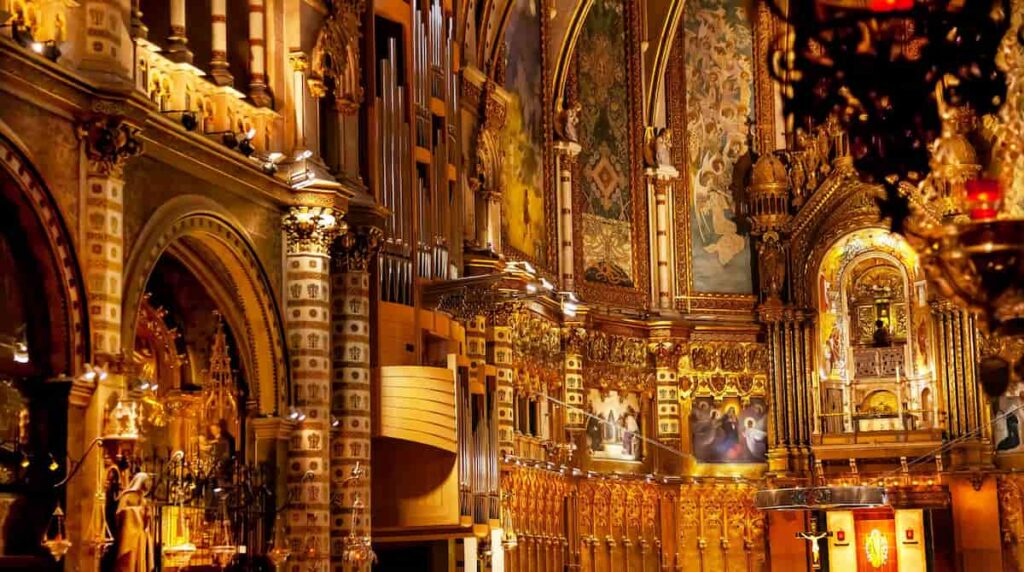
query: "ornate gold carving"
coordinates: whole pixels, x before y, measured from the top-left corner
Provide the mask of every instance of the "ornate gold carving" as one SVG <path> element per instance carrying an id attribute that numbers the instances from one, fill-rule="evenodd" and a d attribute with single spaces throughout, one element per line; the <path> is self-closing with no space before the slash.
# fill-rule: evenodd
<path id="1" fill-rule="evenodd" d="M 343 221 L 339 221 L 333 208 L 327 207 L 313 207 L 299 206 L 291 209 L 282 219 L 282 225 L 287 237 L 287 250 L 289 254 L 309 253 L 314 254 L 328 254 L 330 245 L 338 233 L 346 230 L 347 226 Z"/>
<path id="2" fill-rule="evenodd" d="M 680 387 L 684 397 L 695 396 L 711 396 L 717 398 L 728 396 L 737 396 L 742 398 L 766 395 L 769 370 L 769 357 L 768 348 L 763 344 L 758 343 L 716 342 L 691 342 L 679 361 L 678 374 Z"/>
<path id="3" fill-rule="evenodd" d="M 370 263 L 382 246 L 383 233 L 380 228 L 372 226 L 361 226 L 354 229 L 350 228 L 338 237 L 335 243 L 334 256 L 343 272 L 364 272 L 368 271 Z"/>
<path id="4" fill-rule="evenodd" d="M 360 54 L 361 18 L 366 6 L 364 0 L 336 0 L 328 3 L 330 10 L 319 32 L 312 52 L 310 89 L 315 98 L 326 96 L 328 80 L 333 90 L 337 108 L 341 113 L 350 114 L 357 112 L 363 98 L 363 89 L 360 83 Z"/>
<path id="5" fill-rule="evenodd" d="M 121 116 L 96 115 L 85 120 L 78 127 L 77 133 L 80 140 L 84 142 L 87 158 L 89 162 L 89 171 L 93 173 L 121 178 L 125 161 L 129 158 L 142 153 L 142 143 L 137 137 L 140 129 L 128 124 Z"/>
<path id="6" fill-rule="evenodd" d="M 561 342 L 561 331 L 558 325 L 528 311 L 520 310 L 511 315 L 510 320 L 512 347 L 512 362 L 516 367 L 516 375 L 513 383 L 519 390 L 529 394 L 552 390 L 562 385 L 564 358 Z"/>
<path id="7" fill-rule="evenodd" d="M 614 390 L 623 391 L 640 391 L 649 392 L 653 390 L 654 376 L 648 357 L 647 340 L 643 338 L 612 335 L 601 331 L 590 331 L 583 348 L 586 376 L 589 386 L 598 388 L 602 391 Z"/>

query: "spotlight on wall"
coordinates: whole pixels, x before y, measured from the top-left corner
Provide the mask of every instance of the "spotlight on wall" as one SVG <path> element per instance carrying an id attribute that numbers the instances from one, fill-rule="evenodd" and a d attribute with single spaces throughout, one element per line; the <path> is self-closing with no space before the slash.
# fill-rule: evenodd
<path id="1" fill-rule="evenodd" d="M 297 409 L 293 407 L 290 411 L 288 418 L 294 421 L 300 422 L 306 420 L 306 415 Z"/>
<path id="2" fill-rule="evenodd" d="M 333 416 L 331 418 L 331 427 L 336 428 L 340 427 L 341 422 L 340 421 L 337 417 Z"/>
<path id="3" fill-rule="evenodd" d="M 180 114 L 179 121 L 183 128 L 190 132 L 195 130 L 198 126 L 199 122 L 197 113 L 192 110 L 165 110 L 160 113 L 165 115 L 176 114 Z"/>

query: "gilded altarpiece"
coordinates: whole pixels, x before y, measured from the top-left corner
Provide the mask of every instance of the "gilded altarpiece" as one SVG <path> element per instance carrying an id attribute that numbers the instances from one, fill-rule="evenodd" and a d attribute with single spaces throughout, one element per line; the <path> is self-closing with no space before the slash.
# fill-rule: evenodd
<path id="1" fill-rule="evenodd" d="M 575 177 L 574 227 L 578 289 L 585 299 L 644 307 L 648 303 L 647 220 L 644 190 L 640 178 L 640 86 L 637 38 L 639 31 L 638 3 L 615 0 L 595 0 L 580 34 L 575 72 L 569 87 L 570 94 L 580 105 L 578 132 L 581 148 Z"/>

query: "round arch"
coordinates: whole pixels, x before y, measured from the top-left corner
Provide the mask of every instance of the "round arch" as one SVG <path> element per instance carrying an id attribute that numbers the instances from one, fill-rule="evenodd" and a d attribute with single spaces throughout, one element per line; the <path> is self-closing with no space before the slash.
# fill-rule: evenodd
<path id="1" fill-rule="evenodd" d="M 172 254 L 209 286 L 209 293 L 219 307 L 228 325 L 235 334 L 242 363 L 248 374 L 260 414 L 275 414 L 284 408 L 287 383 L 287 365 L 283 329 L 274 291 L 249 239 L 233 216 L 220 204 L 204 196 L 187 195 L 173 199 L 160 207 L 145 225 L 127 263 L 123 308 L 122 339 L 128 352 L 134 342 L 138 312 L 147 283 L 159 259 L 166 254 Z M 217 277 L 227 275 L 228 284 L 219 283 Z"/>
<path id="2" fill-rule="evenodd" d="M 53 375 L 75 375 L 89 358 L 90 350 L 84 283 L 73 240 L 60 209 L 43 179 L 30 160 L 30 155 L 6 124 L 0 121 L 0 195 L 12 204 L 34 258 L 39 264 L 37 271 L 40 276 L 46 300 L 59 302 L 48 305 L 49 341 L 47 370 Z"/>

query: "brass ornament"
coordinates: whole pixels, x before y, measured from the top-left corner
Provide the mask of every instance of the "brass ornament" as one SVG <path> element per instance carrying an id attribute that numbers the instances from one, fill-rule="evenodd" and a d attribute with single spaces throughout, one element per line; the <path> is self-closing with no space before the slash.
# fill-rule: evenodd
<path id="1" fill-rule="evenodd" d="M 84 144 L 90 172 L 117 178 L 122 177 L 124 165 L 127 159 L 141 154 L 143 147 L 142 142 L 138 139 L 139 129 L 129 124 L 121 116 L 97 115 L 84 120 L 77 128 L 77 135 Z"/>

